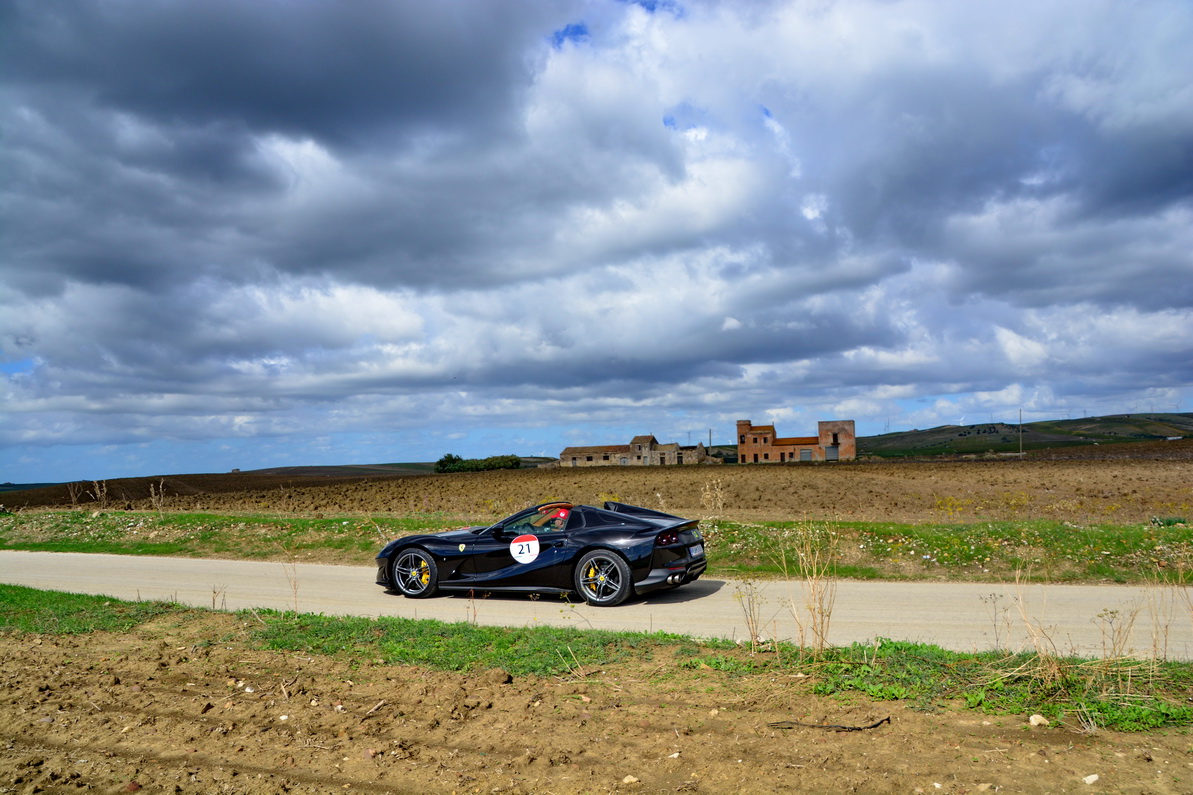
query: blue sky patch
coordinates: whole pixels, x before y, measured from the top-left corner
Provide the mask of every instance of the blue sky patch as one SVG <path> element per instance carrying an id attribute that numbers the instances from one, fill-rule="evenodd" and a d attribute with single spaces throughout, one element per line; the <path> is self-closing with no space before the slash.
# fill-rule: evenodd
<path id="1" fill-rule="evenodd" d="M 0 362 L 0 372 L 11 375 L 33 372 L 36 366 L 36 361 L 31 357 L 26 359 Z"/>
<path id="2" fill-rule="evenodd" d="M 561 49 L 564 43 L 570 41 L 576 43 L 587 41 L 591 38 L 586 24 L 582 23 L 569 24 L 552 34 L 552 44 L 557 49 Z"/>

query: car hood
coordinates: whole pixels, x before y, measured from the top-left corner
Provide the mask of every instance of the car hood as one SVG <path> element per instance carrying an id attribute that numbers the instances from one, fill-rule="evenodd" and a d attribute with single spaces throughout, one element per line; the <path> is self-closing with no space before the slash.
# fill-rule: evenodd
<path id="1" fill-rule="evenodd" d="M 474 538 L 477 530 L 484 529 L 480 527 L 469 527 L 432 534 L 426 534 L 430 537 L 450 541 L 458 539 L 463 540 Z"/>
<path id="2" fill-rule="evenodd" d="M 467 541 L 476 537 L 475 531 L 485 529 L 482 527 L 468 527 L 437 533 L 419 534 L 400 537 L 389 542 L 377 556 L 384 556 L 397 546 L 431 540 L 435 540 L 451 542 L 456 540 Z"/>

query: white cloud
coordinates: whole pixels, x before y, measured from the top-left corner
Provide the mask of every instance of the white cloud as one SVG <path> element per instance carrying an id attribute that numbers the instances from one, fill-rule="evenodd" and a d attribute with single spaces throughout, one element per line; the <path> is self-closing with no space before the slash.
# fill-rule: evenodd
<path id="1" fill-rule="evenodd" d="M 138 4 L 120 1 L 52 13 L 30 3 L 11 14 L 9 69 L 0 77 L 5 258 L 0 271 L 0 445 L 25 445 L 4 460 L 49 460 L 37 448 L 71 442 L 137 446 L 137 461 L 168 460 L 161 444 L 243 453 L 249 439 L 278 459 L 362 448 L 379 435 L 438 454 L 437 445 L 514 437 L 555 449 L 558 438 L 615 439 L 636 428 L 685 430 L 754 415 L 807 426 L 822 414 L 854 414 L 864 432 L 889 423 L 953 421 L 962 413 L 1123 405 L 1147 396 L 1180 405 L 1193 385 L 1193 190 L 1187 162 L 1193 118 L 1189 81 L 1193 10 L 1182 0 L 939 5 L 928 1 L 740 4 L 692 1 L 680 11 L 607 1 L 521 3 L 513 10 L 468 0 L 441 14 L 385 3 L 348 8 L 168 4 L 147 15 Z M 556 48 L 553 33 L 582 21 L 590 35 Z"/>

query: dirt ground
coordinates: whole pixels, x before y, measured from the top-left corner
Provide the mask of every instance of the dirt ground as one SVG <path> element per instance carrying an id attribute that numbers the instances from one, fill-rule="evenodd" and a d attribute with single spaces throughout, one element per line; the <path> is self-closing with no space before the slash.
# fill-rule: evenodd
<path id="1" fill-rule="evenodd" d="M 1069 726 L 1031 727 L 1027 715 L 992 716 L 951 705 L 934 712 L 916 711 L 906 704 L 812 695 L 814 676 L 733 676 L 713 670 L 683 670 L 660 658 L 574 672 L 564 679 L 511 678 L 499 669 L 460 674 L 255 650 L 243 641 L 247 627 L 234 615 L 215 614 L 161 619 L 127 634 L 66 637 L 0 635 L 0 792 L 367 793 L 846 792 L 879 793 L 1070 792 L 1193 793 L 1193 742 L 1185 730 L 1145 734 L 1082 733 Z M 147 479 L 109 483 L 108 508 L 147 507 L 149 483 L 168 483 L 163 510 L 353 514 L 437 510 L 502 515 L 522 505 L 557 497 L 586 502 L 613 498 L 700 516 L 716 513 L 735 518 L 846 518 L 910 522 L 973 517 L 1145 520 L 1151 514 L 1188 514 L 1193 500 L 1193 443 L 1139 446 L 1140 455 L 1115 457 L 776 467 L 556 470 L 348 480 L 242 480 L 239 492 L 229 475 Z M 56 498 L 3 495 L 9 506 L 68 504 L 80 498 L 61 489 Z M 862 731 L 768 727 L 778 721 L 865 726 L 888 717 L 890 722 Z"/>
<path id="2" fill-rule="evenodd" d="M 246 627 L 233 615 L 162 618 L 129 634 L 5 639 L 1 643 L 0 792 L 366 793 L 726 793 L 833 792 L 890 793 L 1062 792 L 1183 793 L 1193 791 L 1193 744 L 1184 732 L 1143 734 L 1079 733 L 1067 727 L 1031 727 L 1026 716 L 991 716 L 950 707 L 930 714 L 900 704 L 818 697 L 809 692 L 811 677 L 733 677 L 712 670 L 677 673 L 671 660 L 654 659 L 574 672 L 565 678 L 512 678 L 500 669 L 459 674 L 251 649 L 242 640 Z M 848 732 L 802 727 L 783 729 L 767 726 L 779 721 L 866 726 L 890 718 L 877 728 Z"/>
<path id="3" fill-rule="evenodd" d="M 1193 503 L 1193 439 L 1177 441 L 1110 445 L 1045 451 L 1025 460 L 1009 458 L 904 462 L 857 462 L 826 465 L 704 466 L 653 468 L 555 468 L 424 476 L 325 478 L 253 473 L 173 476 L 107 481 L 103 507 L 227 513 L 284 513 L 326 516 L 440 511 L 496 519 L 529 505 L 553 499 L 596 504 L 610 498 L 701 518 L 715 514 L 741 520 L 815 519 L 907 522 L 986 519 L 1053 519 L 1076 522 L 1147 521 L 1151 516 L 1188 514 Z M 10 509 L 79 505 L 94 508 L 99 484 L 79 484 L 73 497 L 65 485 L 0 495 Z M 165 496 L 157 503 L 150 498 L 150 486 Z"/>

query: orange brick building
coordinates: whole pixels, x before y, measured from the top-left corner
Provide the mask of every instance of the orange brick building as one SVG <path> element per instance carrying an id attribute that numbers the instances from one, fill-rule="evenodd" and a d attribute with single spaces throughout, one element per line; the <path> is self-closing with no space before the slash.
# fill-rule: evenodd
<path id="1" fill-rule="evenodd" d="M 753 426 L 750 420 L 739 420 L 737 424 L 738 444 L 738 462 L 744 464 L 851 460 L 856 459 L 856 445 L 855 424 L 853 420 L 822 421 L 818 423 L 818 435 L 811 437 L 777 437 L 774 425 Z"/>

